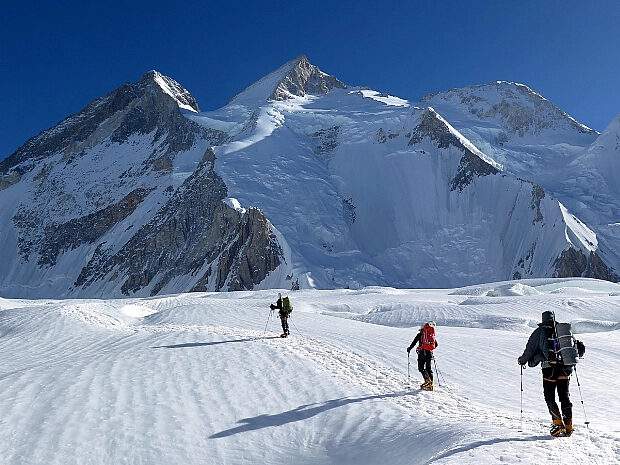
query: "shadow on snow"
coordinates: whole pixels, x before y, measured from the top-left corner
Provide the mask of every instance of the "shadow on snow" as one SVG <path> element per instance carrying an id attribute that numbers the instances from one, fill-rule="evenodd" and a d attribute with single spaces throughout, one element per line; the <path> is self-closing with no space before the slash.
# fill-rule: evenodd
<path id="1" fill-rule="evenodd" d="M 271 336 L 267 337 L 260 337 L 239 339 L 218 341 L 208 342 L 196 342 L 167 345 L 150 347 L 154 349 L 163 348 L 173 349 L 176 348 L 185 348 L 196 347 L 211 346 L 223 344 L 248 342 L 258 340 L 275 339 L 279 339 L 279 336 Z"/>
<path id="2" fill-rule="evenodd" d="M 212 439 L 222 438 L 245 432 L 269 427 L 280 426 L 290 423 L 301 421 L 315 416 L 323 412 L 350 404 L 357 403 L 369 400 L 399 397 L 407 395 L 417 396 L 418 392 L 403 391 L 393 393 L 372 395 L 352 398 L 348 397 L 329 400 L 322 403 L 306 404 L 285 412 L 270 415 L 266 414 L 240 420 L 240 425 L 220 432 L 209 437 Z"/>

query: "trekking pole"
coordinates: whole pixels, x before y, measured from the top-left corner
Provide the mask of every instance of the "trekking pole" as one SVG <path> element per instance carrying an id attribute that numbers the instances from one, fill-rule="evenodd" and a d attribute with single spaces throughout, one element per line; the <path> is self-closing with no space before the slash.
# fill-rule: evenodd
<path id="1" fill-rule="evenodd" d="M 521 375 L 520 380 L 520 427 L 519 431 L 522 432 L 523 430 L 523 379 L 523 375 L 524 365 L 520 365 L 520 371 Z"/>
<path id="2" fill-rule="evenodd" d="M 585 424 L 587 429 L 589 429 L 589 424 L 590 422 L 588 421 L 586 412 L 585 405 L 583 398 L 580 384 L 577 372 L 577 367 L 575 366 L 574 368 L 579 391 L 580 397 L 581 402 L 584 413 L 585 422 L 583 423 Z"/>
<path id="3" fill-rule="evenodd" d="M 290 316 L 287 318 L 291 319 L 291 322 L 293 326 L 297 332 L 300 336 L 304 337 L 304 336 L 301 332 L 297 327 L 290 317 Z"/>
<path id="4" fill-rule="evenodd" d="M 434 354 L 432 357 L 435 368 L 435 370 L 437 377 L 438 385 L 441 387 L 440 377 L 444 379 L 444 385 L 445 383 L 445 379 L 438 369 L 435 357 L 434 358 Z"/>
<path id="5" fill-rule="evenodd" d="M 407 360 L 408 358 L 407 365 L 407 385 L 409 389 L 410 387 L 410 354 L 408 351 Z"/>
<path id="6" fill-rule="evenodd" d="M 263 333 L 264 336 L 267 330 L 268 325 L 273 313 L 273 309 L 270 309 L 270 310 L 267 321 L 266 322 L 265 327 Z"/>

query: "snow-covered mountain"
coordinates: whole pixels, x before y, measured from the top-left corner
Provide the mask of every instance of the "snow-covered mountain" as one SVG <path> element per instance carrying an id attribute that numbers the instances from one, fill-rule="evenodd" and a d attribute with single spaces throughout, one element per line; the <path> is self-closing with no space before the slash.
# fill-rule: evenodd
<path id="1" fill-rule="evenodd" d="M 150 294 L 180 290 L 218 290 L 251 289 L 260 284 L 271 273 L 285 272 L 286 258 L 274 228 L 259 210 L 235 208 L 226 202 L 227 188 L 214 169 L 214 153 L 210 147 L 223 143 L 230 136 L 221 130 L 204 128 L 183 116 L 181 109 L 196 113 L 198 108 L 192 95 L 172 79 L 153 71 L 144 75 L 137 83 L 124 85 L 53 128 L 33 138 L 0 164 L 2 179 L 0 222 L 2 229 L 0 279 L 3 294 L 41 296 L 79 294 L 93 295 Z"/>
<path id="2" fill-rule="evenodd" d="M 602 245 L 600 254 L 617 269 L 620 263 L 620 189 L 618 184 L 620 177 L 620 150 L 617 143 L 620 138 L 620 118 L 615 118 L 603 133 L 599 134 L 568 115 L 542 96 L 525 85 L 503 81 L 499 81 L 487 85 L 475 86 L 428 95 L 421 100 L 424 105 L 431 105 L 448 118 L 451 123 L 478 147 L 502 165 L 505 172 L 536 182 L 557 198 L 573 213 L 586 223 L 597 235 Z"/>
<path id="3" fill-rule="evenodd" d="M 611 225 L 617 216 L 617 180 L 608 166 L 618 166 L 613 154 L 613 126 L 600 137 L 524 85 L 502 82 L 426 96 L 418 107 L 392 95 L 344 84 L 300 56 L 249 86 L 221 109 L 201 113 L 195 100 L 177 81 L 152 71 L 135 84 L 126 84 L 28 142 L 0 164 L 0 257 L 0 293 L 13 296 L 104 295 L 143 295 L 192 290 L 228 290 L 294 286 L 328 288 L 376 284 L 407 287 L 446 287 L 503 279 L 549 276 L 588 276 L 617 281 L 619 235 Z M 604 173 L 610 178 L 605 186 L 579 174 L 583 173 Z"/>

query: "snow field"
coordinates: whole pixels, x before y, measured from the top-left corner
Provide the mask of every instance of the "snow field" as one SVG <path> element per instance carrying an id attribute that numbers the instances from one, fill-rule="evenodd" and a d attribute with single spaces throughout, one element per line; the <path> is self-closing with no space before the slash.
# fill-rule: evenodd
<path id="1" fill-rule="evenodd" d="M 620 457 L 620 381 L 617 376 L 620 339 L 612 324 L 620 322 L 620 285 L 584 279 L 545 280 L 493 284 L 453 290 L 401 290 L 384 288 L 292 292 L 291 338 L 279 339 L 279 320 L 275 316 L 263 333 L 275 291 L 195 294 L 120 300 L 23 301 L 0 299 L 0 456 L 3 464 L 233 464 L 240 463 L 363 464 L 419 464 L 554 463 L 617 464 Z M 578 369 L 591 427 L 587 432 L 575 381 L 571 381 L 576 430 L 572 438 L 549 439 L 547 432 L 548 415 L 542 396 L 540 369 L 525 370 L 523 432 L 519 431 L 519 369 L 516 360 L 542 310 L 555 309 L 558 320 L 586 322 L 598 332 L 580 334 L 588 349 Z M 417 390 L 421 378 L 411 357 L 411 390 L 407 386 L 406 347 L 425 318 L 439 322 L 437 360 L 444 384 L 432 393 Z M 481 301 L 461 305 L 474 297 Z"/>

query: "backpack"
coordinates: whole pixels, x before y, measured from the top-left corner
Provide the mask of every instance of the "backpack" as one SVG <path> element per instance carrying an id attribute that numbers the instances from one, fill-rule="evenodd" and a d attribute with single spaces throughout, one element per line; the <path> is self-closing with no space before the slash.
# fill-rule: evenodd
<path id="1" fill-rule="evenodd" d="M 286 296 L 282 298 L 282 311 L 287 317 L 293 310 L 293 308 L 290 302 L 290 300 L 288 296 Z"/>
<path id="2" fill-rule="evenodd" d="M 570 323 L 555 323 L 555 329 L 550 330 L 547 336 L 546 343 L 546 359 L 552 365 L 556 365 L 573 366 L 577 364 L 579 358 L 583 357 L 585 350 L 585 346 L 582 342 L 575 339 L 572 333 Z"/>
<path id="3" fill-rule="evenodd" d="M 431 351 L 435 349 L 436 345 L 435 328 L 433 325 L 426 323 L 421 329 L 420 344 L 419 348 L 422 350 L 427 350 Z"/>

